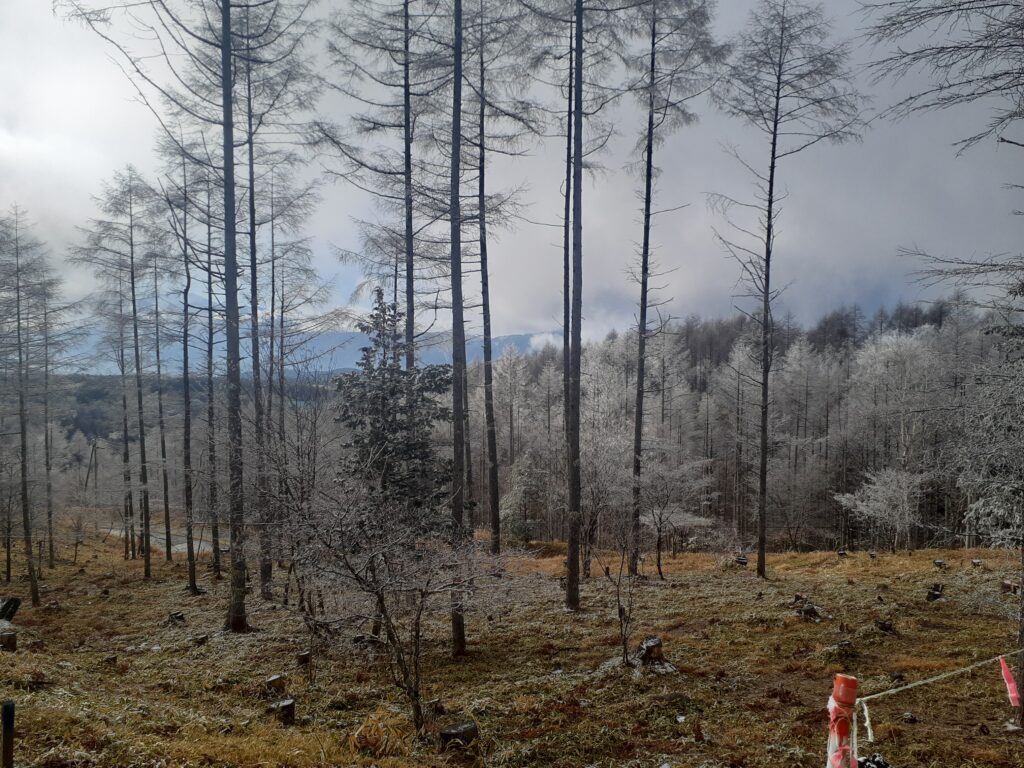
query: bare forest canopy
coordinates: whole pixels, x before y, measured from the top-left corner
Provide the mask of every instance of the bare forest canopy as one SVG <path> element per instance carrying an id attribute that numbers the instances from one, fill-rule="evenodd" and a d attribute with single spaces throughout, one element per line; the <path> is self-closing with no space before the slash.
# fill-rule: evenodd
<path id="1" fill-rule="evenodd" d="M 344 0 L 56 0 L 56 16 L 79 26 L 129 79 L 136 105 L 155 122 L 152 171 L 126 163 L 95 182 L 93 209 L 66 250 L 49 249 L 34 216 L 12 199 L 0 222 L 0 520 L 8 583 L 21 568 L 32 608 L 42 605 L 41 586 L 89 528 L 104 529 L 149 583 L 164 561 L 185 563 L 182 579 L 193 597 L 223 578 L 225 632 L 251 630 L 253 605 L 296 605 L 314 639 L 350 630 L 382 652 L 418 733 L 432 718 L 420 661 L 440 618 L 456 658 L 468 653 L 477 587 L 500 582 L 511 555 L 533 547 L 565 553 L 559 592 L 570 613 L 584 607 L 588 584 L 613 584 L 621 664 L 664 663 L 657 646 L 633 653 L 632 589 L 645 578 L 665 578 L 664 557 L 686 549 L 727 553 L 767 580 L 770 551 L 1024 547 L 1024 360 L 1020 319 L 1024 257 L 978 242 L 970 253 L 937 254 L 889 243 L 938 300 L 862 310 L 854 297 L 816 321 L 796 322 L 783 304 L 804 201 L 826 201 L 843 180 L 814 185 L 795 170 L 856 145 L 876 125 L 913 115 L 943 122 L 953 107 L 974 120 L 960 138 L 963 164 L 979 144 L 1014 150 L 1024 91 L 1020 3 L 861 2 L 861 37 L 849 39 L 814 0 L 761 0 L 725 31 L 714 0 Z M 718 319 L 671 315 L 672 286 L 718 279 L 658 244 L 657 222 L 681 220 L 683 203 L 662 193 L 659 180 L 686 172 L 668 151 L 708 112 L 751 139 L 720 154 L 739 175 L 707 178 L 719 268 L 735 284 L 735 313 Z M 621 182 L 602 167 L 617 135 L 630 136 L 629 169 L 636 214 L 618 272 L 632 303 L 630 327 L 596 333 L 603 305 L 585 291 L 603 229 L 596 191 Z M 527 224 L 549 232 L 559 279 L 527 278 L 559 308 L 546 333 L 497 336 L 493 316 L 505 289 L 494 264 L 515 270 L 515 251 L 495 244 Z M 345 188 L 372 213 L 355 217 L 358 243 L 334 249 L 342 264 L 361 275 L 351 303 L 341 307 L 310 228 L 329 188 Z M 531 183 L 509 185 L 492 171 L 542 151 L 551 157 L 553 206 L 533 211 Z M 849 227 L 871 229 L 871 217 L 847 204 Z M 889 104 L 869 104 L 866 81 L 890 94 Z M 87 275 L 93 289 L 82 295 L 66 275 Z"/>

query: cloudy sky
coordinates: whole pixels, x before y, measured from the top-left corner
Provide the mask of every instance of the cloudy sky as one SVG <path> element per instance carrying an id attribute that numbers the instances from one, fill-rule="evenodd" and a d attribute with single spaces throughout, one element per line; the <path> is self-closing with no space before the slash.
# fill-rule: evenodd
<path id="1" fill-rule="evenodd" d="M 859 144 L 818 146 L 785 162 L 779 177 L 787 194 L 777 242 L 777 282 L 789 284 L 782 304 L 805 322 L 840 304 L 857 302 L 867 310 L 923 296 L 911 277 L 915 265 L 895 257 L 899 246 L 917 246 L 937 252 L 966 255 L 1016 250 L 1023 221 L 1010 214 L 1023 203 L 1004 186 L 1021 181 L 1022 151 L 987 143 L 957 158 L 953 142 L 977 130 L 987 118 L 983 105 L 891 123 L 877 121 Z M 1 0 L 0 5 L 0 206 L 17 202 L 29 211 L 57 261 L 93 210 L 91 197 L 113 170 L 128 163 L 151 169 L 154 123 L 98 37 L 51 14 L 49 0 Z M 713 228 L 724 223 L 707 205 L 707 193 L 750 194 L 750 178 L 722 146 L 735 145 L 751 162 L 763 164 L 766 149 L 758 134 L 704 105 L 700 122 L 671 136 L 655 157 L 663 170 L 657 188 L 656 208 L 689 207 L 659 219 L 654 237 L 658 262 L 667 271 L 662 294 L 672 315 L 728 315 L 734 310 L 738 270 L 714 240 Z M 618 135 L 603 160 L 607 172 L 586 182 L 584 229 L 584 310 L 588 337 L 633 323 L 636 287 L 625 277 L 639 238 L 638 180 L 624 171 L 642 118 L 631 106 L 614 112 Z M 523 222 L 491 246 L 493 311 L 496 334 L 536 333 L 559 328 L 561 315 L 561 231 Z M 371 204 L 364 194 L 341 184 L 329 188 L 311 226 L 320 269 L 335 278 L 337 300 L 344 303 L 357 276 L 333 260 L 330 246 L 357 247 L 351 218 L 369 215 Z M 497 161 L 490 175 L 496 185 L 525 185 L 530 220 L 557 222 L 561 214 L 561 146 L 557 140 L 512 163 Z M 742 27 L 752 3 L 748 0 L 722 2 L 716 26 L 725 37 Z M 861 24 L 854 0 L 827 2 L 838 34 L 854 36 Z M 908 85 L 875 87 L 862 83 L 877 109 L 890 104 Z M 66 267 L 69 291 L 79 297 L 90 290 L 89 276 Z M 855 51 L 855 62 L 865 63 L 873 53 L 862 46 Z"/>

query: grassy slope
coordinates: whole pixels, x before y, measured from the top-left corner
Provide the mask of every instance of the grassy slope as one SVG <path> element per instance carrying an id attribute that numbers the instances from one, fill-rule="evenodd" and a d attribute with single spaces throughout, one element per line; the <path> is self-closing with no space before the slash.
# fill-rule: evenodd
<path id="1" fill-rule="evenodd" d="M 915 680 L 1013 648 L 1012 602 L 999 594 L 999 581 L 1015 566 L 1012 553 L 956 552 L 868 556 L 857 553 L 844 561 L 823 553 L 773 556 L 767 584 L 708 555 L 684 555 L 668 562 L 668 582 L 646 581 L 636 589 L 637 638 L 657 633 L 681 674 L 665 678 L 600 667 L 616 655 L 615 603 L 608 581 L 594 579 L 584 585 L 584 610 L 576 616 L 562 612 L 557 576 L 562 557 L 510 561 L 511 576 L 482 586 L 468 621 L 472 655 L 458 662 L 447 658 L 443 615 L 433 621 L 426 653 L 428 695 L 440 697 L 447 711 L 440 722 L 473 716 L 484 737 L 469 753 L 439 754 L 430 741 L 411 742 L 399 697 L 390 689 L 384 662 L 340 637 L 318 654 L 314 681 L 295 663 L 294 654 L 309 643 L 299 613 L 250 600 L 258 632 L 238 637 L 221 633 L 227 586 L 204 579 L 208 594 L 189 597 L 182 587 L 185 566 L 154 560 L 155 579 L 143 583 L 140 563 L 124 563 L 113 546 L 90 541 L 83 550 L 78 567 L 65 562 L 47 577 L 43 608 L 19 612 L 19 653 L 0 656 L 0 696 L 18 702 L 18 764 L 104 766 L 210 765 L 545 766 L 819 766 L 824 762 L 826 703 L 835 671 L 857 674 L 868 693 L 890 687 L 890 672 Z M 897 766 L 1024 766 L 1024 738 L 1002 731 L 1011 713 L 996 664 L 966 675 L 877 702 L 871 709 L 877 741 L 860 752 L 879 751 Z M 299 725 L 285 729 L 266 714 L 262 688 L 266 676 L 284 672 L 298 704 Z M 816 625 L 798 620 L 789 604 L 796 592 L 811 596 L 833 618 Z M 926 603 L 926 586 L 940 578 L 947 584 L 948 602 Z M 852 639 L 854 654 L 838 660 L 827 649 L 841 639 Z M 390 734 L 392 756 L 376 756 L 358 744 L 378 745 Z M 894 618 L 898 635 L 883 634 L 873 626 L 877 618 Z M 932 557 L 946 557 L 951 570 L 938 578 Z M 170 611 L 185 612 L 186 625 L 164 625 Z M 985 569 L 971 569 L 970 557 L 984 557 Z M 197 634 L 210 635 L 205 646 L 189 642 Z M 27 591 L 19 581 L 0 593 Z M 903 723 L 905 711 L 913 712 L 920 722 Z"/>

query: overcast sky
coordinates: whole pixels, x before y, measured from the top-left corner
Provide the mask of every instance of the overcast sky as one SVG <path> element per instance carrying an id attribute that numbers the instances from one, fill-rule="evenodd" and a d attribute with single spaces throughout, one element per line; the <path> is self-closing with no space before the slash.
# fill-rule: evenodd
<path id="1" fill-rule="evenodd" d="M 987 112 L 979 106 L 892 122 L 876 122 L 860 144 L 819 145 L 785 162 L 779 176 L 787 195 L 776 246 L 776 283 L 789 284 L 782 305 L 806 323 L 839 304 L 857 302 L 867 310 L 922 296 L 911 275 L 915 265 L 895 257 L 899 246 L 917 246 L 941 253 L 966 255 L 1016 250 L 1023 221 L 1010 214 L 1023 203 L 1004 185 L 1022 182 L 1019 170 L 1024 152 L 987 143 L 957 158 L 953 143 L 984 125 Z M 59 263 L 78 226 L 94 213 L 91 197 L 114 170 L 132 162 L 144 170 L 153 168 L 153 120 L 96 35 L 52 15 L 49 0 L 0 0 L 0 206 L 17 202 L 28 210 Z M 751 193 L 750 178 L 721 145 L 734 143 L 749 161 L 763 165 L 766 149 L 757 133 L 703 105 L 700 122 L 671 136 L 655 156 L 662 169 L 655 208 L 689 207 L 659 218 L 654 235 L 657 258 L 667 274 L 662 294 L 672 315 L 728 315 L 734 310 L 738 270 L 714 240 L 712 228 L 724 224 L 705 202 L 710 191 L 741 197 Z M 638 179 L 624 172 L 642 116 L 630 106 L 615 113 L 619 135 L 603 159 L 608 173 L 586 181 L 584 204 L 584 307 L 586 335 L 592 338 L 633 323 L 636 287 L 625 276 L 639 237 Z M 537 333 L 561 326 L 561 231 L 523 223 L 491 245 L 494 334 Z M 351 216 L 368 216 L 372 205 L 365 195 L 341 184 L 329 188 L 310 228 L 321 270 L 336 277 L 336 300 L 345 302 L 356 276 L 333 260 L 330 247 L 357 248 Z M 561 215 L 561 144 L 556 141 L 513 163 L 496 161 L 489 178 L 496 186 L 527 185 L 528 218 L 556 223 Z M 730 0 L 721 4 L 716 26 L 724 37 L 740 29 L 753 2 Z M 854 35 L 861 23 L 854 0 L 827 2 L 838 34 Z M 888 105 L 906 88 L 863 84 L 876 108 Z M 77 297 L 89 291 L 90 278 L 67 267 L 69 291 Z M 859 64 L 872 52 L 860 47 L 854 56 Z"/>

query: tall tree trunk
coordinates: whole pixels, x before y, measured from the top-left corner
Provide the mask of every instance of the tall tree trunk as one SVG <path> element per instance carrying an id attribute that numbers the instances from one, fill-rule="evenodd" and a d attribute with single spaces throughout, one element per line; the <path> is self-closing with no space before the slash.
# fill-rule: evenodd
<path id="1" fill-rule="evenodd" d="M 165 529 L 165 558 L 167 562 L 171 562 L 173 558 L 172 551 L 172 541 L 166 436 L 166 426 L 163 401 L 159 296 L 159 279 L 157 265 L 154 263 L 154 334 L 158 414 L 158 424 L 161 458 L 162 493 L 163 513 Z"/>
<path id="2" fill-rule="evenodd" d="M 40 596 L 33 553 L 28 472 L 28 425 L 26 395 L 27 386 L 25 341 L 23 329 L 23 288 L 21 268 L 20 235 L 16 219 L 14 244 L 15 249 L 16 340 L 18 360 L 18 407 L 20 450 L 20 495 L 27 574 L 29 580 L 31 603 L 34 608 L 40 606 Z"/>
<path id="3" fill-rule="evenodd" d="M 570 383 L 567 436 L 568 494 L 569 520 L 568 562 L 566 584 L 566 607 L 571 610 L 579 609 L 580 543 L 582 523 L 581 491 L 580 430 L 582 286 L 582 218 L 583 104 L 584 0 L 575 0 L 575 25 L 573 134 L 574 147 L 573 158 L 573 230 Z"/>
<path id="4" fill-rule="evenodd" d="M 190 300 L 191 278 L 188 233 L 188 190 L 187 173 L 183 167 L 183 192 L 182 255 L 185 280 L 182 293 L 182 375 L 183 397 L 183 444 L 182 453 L 186 547 L 188 590 L 192 594 L 198 594 L 199 590 L 196 579 L 196 556 L 194 544 L 194 515 L 192 449 L 192 415 L 190 369 Z"/>
<path id="5" fill-rule="evenodd" d="M 260 556 L 260 592 L 262 600 L 272 599 L 271 586 L 273 563 L 271 554 L 270 519 L 267 510 L 267 490 L 265 466 L 264 415 L 263 409 L 262 377 L 259 322 L 257 234 L 254 141 L 254 117 L 252 87 L 252 53 L 247 41 L 246 52 L 246 105 L 248 168 L 249 263 L 250 281 L 250 319 L 254 433 L 256 446 L 257 521 Z M 246 41 L 250 40 L 247 10 L 246 15 Z"/>
<path id="6" fill-rule="evenodd" d="M 493 361 L 487 238 L 486 195 L 486 132 L 485 95 L 486 91 L 484 53 L 484 2 L 481 0 L 479 59 L 480 77 L 479 128 L 479 169 L 478 180 L 479 238 L 483 335 L 484 402 L 486 439 L 488 516 L 491 532 L 491 550 L 496 556 L 501 550 L 501 532 L 496 427 L 493 390 Z"/>
<path id="7" fill-rule="evenodd" d="M 230 599 L 225 628 L 236 633 L 248 630 L 245 601 L 246 584 L 245 526 L 243 476 L 238 285 L 238 267 L 236 245 L 236 229 L 234 139 L 231 2 L 221 2 L 221 64 L 223 151 L 224 274 L 226 322 L 228 462 L 229 468 L 229 504 L 231 567 Z"/>
<path id="8" fill-rule="evenodd" d="M 129 434 L 128 398 L 126 346 L 124 336 L 123 284 L 119 279 L 119 304 L 118 325 L 119 333 L 118 362 L 120 374 L 122 401 L 122 441 L 123 515 L 125 543 L 125 558 L 134 560 L 136 556 L 133 495 L 130 457 Z"/>
<path id="9" fill-rule="evenodd" d="M 288 485 L 288 454 L 286 440 L 286 412 L 285 408 L 286 400 L 286 366 L 285 329 L 285 319 L 286 307 L 284 274 L 282 273 L 279 290 L 280 294 L 280 299 L 278 321 L 279 329 L 278 374 L 278 389 L 279 405 L 277 413 L 277 437 L 281 450 L 281 474 L 279 494 L 282 499 L 286 498 Z"/>
<path id="10" fill-rule="evenodd" d="M 208 458 L 207 501 L 211 530 L 211 546 L 214 578 L 219 580 L 222 576 L 219 522 L 218 466 L 217 458 L 216 419 L 214 376 L 214 360 L 215 332 L 213 302 L 213 250 L 211 188 L 207 181 L 205 210 L 207 225 L 207 262 L 206 266 L 207 280 L 206 286 L 207 310 L 207 343 L 206 347 L 207 421 L 206 433 Z"/>
<path id="11" fill-rule="evenodd" d="M 144 408 L 140 336 L 137 297 L 137 281 L 135 255 L 135 216 L 133 195 L 129 194 L 129 283 L 131 307 L 137 414 L 139 443 L 140 477 L 140 501 L 142 521 L 144 578 L 151 579 L 151 524 Z M 130 180 L 134 185 L 134 177 Z"/>
<path id="12" fill-rule="evenodd" d="M 451 508 L 453 524 L 453 547 L 463 547 L 466 534 L 464 528 L 465 436 L 464 395 L 466 359 L 462 293 L 460 167 L 461 154 L 463 53 L 462 0 L 454 0 L 453 19 L 454 26 L 450 187 L 450 227 L 451 249 L 450 259 L 453 335 L 453 440 L 452 495 Z M 453 590 L 451 615 L 453 650 L 454 655 L 463 655 L 466 651 L 464 613 L 460 598 Z"/>
<path id="13" fill-rule="evenodd" d="M 465 470 L 465 501 L 473 507 L 475 496 L 472 456 L 471 421 L 470 416 L 468 369 L 468 362 L 464 369 L 464 386 L 463 390 L 464 410 Z M 471 514 L 470 525 L 476 524 Z"/>
<path id="14" fill-rule="evenodd" d="M 403 147 L 405 250 L 405 319 L 406 369 L 412 369 L 415 365 L 415 348 L 414 244 L 413 211 L 412 146 L 413 142 L 410 65 L 411 32 L 410 27 L 410 0 L 403 0 Z"/>
<path id="15" fill-rule="evenodd" d="M 572 222 L 571 211 L 573 182 L 573 134 L 574 74 L 575 70 L 574 47 L 575 26 L 570 22 L 568 58 L 569 63 L 566 126 L 565 179 L 563 231 L 563 339 L 562 365 L 563 401 L 563 435 L 568 440 L 568 418 L 570 394 L 571 320 L 571 260 Z"/>
<path id="16" fill-rule="evenodd" d="M 5 582 L 9 584 L 12 579 L 13 553 L 13 536 L 12 538 L 13 526 L 12 501 L 10 495 L 5 504 L 5 533 L 4 537 L 5 559 Z"/>
<path id="17" fill-rule="evenodd" d="M 633 442 L 632 491 L 632 512 L 630 544 L 629 574 L 635 576 L 638 572 L 641 544 L 641 516 L 642 508 L 641 485 L 645 383 L 645 377 L 650 244 L 655 108 L 653 91 L 655 78 L 657 42 L 657 3 L 652 1 L 651 10 L 648 110 L 645 150 L 644 200 L 638 332 L 638 348 Z M 658 562 L 660 575 L 660 531 Z"/>
<path id="18" fill-rule="evenodd" d="M 767 486 L 769 431 L 769 383 L 774 345 L 773 333 L 774 329 L 771 311 L 771 264 L 774 235 L 774 218 L 775 188 L 782 81 L 782 68 L 785 36 L 781 36 L 778 55 L 776 85 L 774 96 L 771 149 L 766 205 L 761 326 L 761 375 L 759 485 L 758 508 L 758 548 L 757 575 L 766 579 L 767 505 Z"/>
<path id="19" fill-rule="evenodd" d="M 44 296 L 42 300 L 43 306 L 43 353 L 44 375 L 43 398 L 44 458 L 46 491 L 48 557 L 48 567 L 52 570 L 55 566 L 55 549 L 53 520 L 54 514 L 52 478 L 52 432 L 49 413 L 50 405 L 50 329 L 49 306 L 48 298 Z"/>

